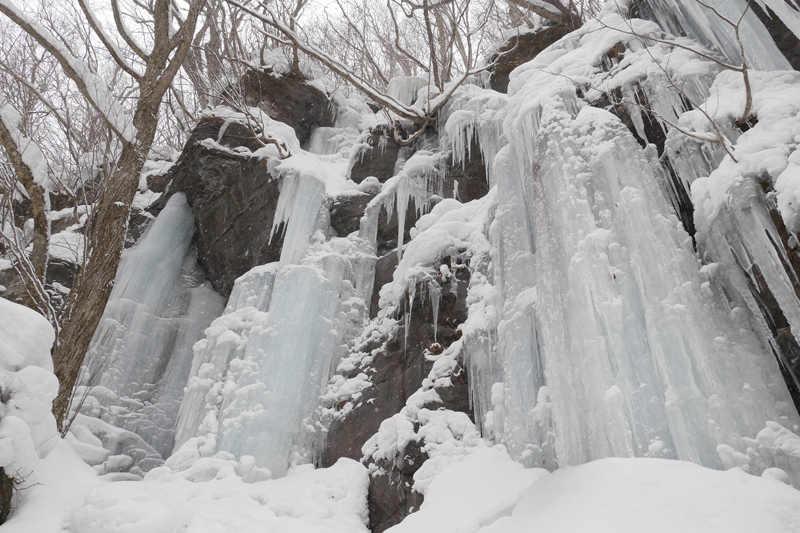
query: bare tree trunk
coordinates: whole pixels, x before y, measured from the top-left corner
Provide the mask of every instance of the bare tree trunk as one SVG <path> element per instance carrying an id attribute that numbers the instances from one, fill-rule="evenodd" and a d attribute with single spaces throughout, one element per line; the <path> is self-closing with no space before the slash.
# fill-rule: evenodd
<path id="1" fill-rule="evenodd" d="M 21 153 L 13 134 L 8 129 L 2 120 L 0 120 L 0 143 L 5 149 L 19 179 L 28 194 L 32 207 L 34 226 L 33 247 L 30 258 L 35 278 L 44 283 L 47 265 L 48 253 L 48 226 L 45 197 L 46 191 L 42 186 L 36 183 L 32 171 L 24 161 Z M 38 291 L 31 284 L 35 281 L 22 276 L 23 282 L 25 283 L 27 295 L 25 299 L 25 305 L 37 311 L 44 310 L 44 306 L 41 297 L 37 297 Z"/>
<path id="2" fill-rule="evenodd" d="M 59 377 L 59 393 L 53 404 L 53 412 L 62 429 L 68 410 L 71 394 L 94 332 L 100 320 L 112 288 L 124 243 L 132 202 L 137 190 L 139 176 L 155 134 L 160 97 L 155 103 L 142 101 L 140 105 L 141 110 L 137 115 L 142 119 L 145 115 L 151 120 L 137 121 L 146 128 L 138 132 L 136 142 L 126 145 L 121 154 L 117 169 L 107 184 L 100 202 L 92 234 L 92 255 L 71 291 L 62 313 L 62 334 L 53 350 L 55 374 Z"/>
<path id="3" fill-rule="evenodd" d="M 140 173 L 153 142 L 158 124 L 158 113 L 164 95 L 170 87 L 191 46 L 199 14 L 205 0 L 192 0 L 185 22 L 174 35 L 169 25 L 169 1 L 157 0 L 154 7 L 154 40 L 152 52 L 146 56 L 146 69 L 144 74 L 138 77 L 139 97 L 133 119 L 135 137 L 129 141 L 123 140 L 123 149 L 115 170 L 106 184 L 97 208 L 88 248 L 90 255 L 72 289 L 62 311 L 60 336 L 52 351 L 55 373 L 59 379 L 59 393 L 53 403 L 53 412 L 63 435 L 69 428 L 70 422 L 67 418 L 71 396 L 82 364 L 111 292 L 124 243 L 133 200 L 137 191 Z"/>

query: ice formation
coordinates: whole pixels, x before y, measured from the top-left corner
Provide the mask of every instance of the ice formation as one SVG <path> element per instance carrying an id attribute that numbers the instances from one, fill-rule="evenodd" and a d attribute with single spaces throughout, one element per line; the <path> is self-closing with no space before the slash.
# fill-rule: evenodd
<path id="1" fill-rule="evenodd" d="M 270 163 L 270 172 L 281 180 L 280 193 L 272 231 L 285 230 L 280 262 L 254 268 L 237 280 L 223 316 L 214 321 L 206 331 L 206 338 L 197 344 L 177 430 L 176 453 L 208 455 L 221 451 L 254 457 L 255 465 L 267 475 L 283 476 L 290 464 L 290 452 L 297 461 L 310 458 L 316 433 L 313 417 L 321 391 L 342 355 L 347 338 L 361 325 L 371 293 L 375 259 L 374 242 L 355 235 L 329 238 L 330 228 L 326 191 L 336 190 L 343 176 L 332 175 L 329 169 L 348 168 L 335 158 L 322 163 L 326 156 L 347 154 L 354 139 L 352 121 L 345 117 L 342 128 L 317 129 L 312 136 L 311 149 L 318 154 L 298 153 L 283 161 Z M 325 146 L 325 137 L 348 143 L 332 153 Z"/>
<path id="2" fill-rule="evenodd" d="M 402 104 L 407 106 L 413 104 L 417 97 L 418 91 L 428 85 L 428 81 L 422 78 L 410 76 L 398 76 L 390 80 L 387 89 L 388 94 Z"/>
<path id="3" fill-rule="evenodd" d="M 591 22 L 512 73 L 507 110 L 499 114 L 491 107 L 492 97 L 472 88 L 455 100 L 446 127 L 456 160 L 463 160 L 473 136 L 479 140 L 500 201 L 491 229 L 493 272 L 473 272 L 474 311 L 497 308 L 477 330 L 469 331 L 465 341 L 476 416 L 485 433 L 506 443 L 513 456 L 527 464 L 552 468 L 613 456 L 673 457 L 717 468 L 741 467 L 756 473 L 780 464 L 797 484 L 797 465 L 760 437 L 772 423 L 788 432 L 797 431 L 799 422 L 757 308 L 741 275 L 730 274 L 738 262 L 749 272 L 756 263 L 790 315 L 798 303 L 774 243 L 780 241 L 765 209 L 755 207 L 747 188 L 726 190 L 746 177 L 765 173 L 775 178 L 793 163 L 787 159 L 794 145 L 792 99 L 778 84 L 767 89 L 754 73 L 754 90 L 765 90 L 753 112 L 766 121 L 764 133 L 748 132 L 736 141 L 736 154 L 746 160 L 735 165 L 728 158 L 710 178 L 691 183 L 718 166 L 725 153 L 676 149 L 687 143 L 673 131 L 665 150 L 677 182 L 648 155 L 616 116 L 586 104 L 617 88 L 630 101 L 647 102 L 664 121 L 656 127 L 678 122 L 691 132 L 709 128 L 699 113 L 687 114 L 663 76 L 676 76 L 694 100 L 715 96 L 706 105 L 722 123 L 738 118 L 724 105 L 744 106 L 734 92 L 743 90 L 739 78 L 688 55 L 678 62 L 676 52 L 653 45 L 648 51 L 633 35 L 660 31 L 644 21 L 625 22 L 609 8 L 597 29 Z M 701 214 L 716 194 L 723 213 L 708 207 L 698 227 L 698 244 L 711 264 L 703 267 L 692 250 L 692 240 L 674 214 L 690 184 Z M 691 31 L 704 32 L 702 42 L 723 51 L 731 44 L 707 25 Z M 761 68 L 783 68 L 782 55 L 772 49 L 757 51 Z M 641 139 L 648 138 L 640 107 L 625 106 Z M 627 54 L 618 64 L 603 57 L 621 41 Z M 788 198 L 790 176 L 778 185 Z M 797 87 L 794 73 L 785 73 L 785 82 Z M 497 119 L 503 120 L 504 139 L 497 133 Z M 728 277 L 715 275 L 721 262 Z M 787 140 L 764 138 L 771 133 Z"/>
<path id="4" fill-rule="evenodd" d="M 281 160 L 265 149 L 270 176 L 281 183 L 273 230 L 285 236 L 280 261 L 256 267 L 238 279 L 225 307 L 198 277 L 191 248 L 192 216 L 182 195 L 174 195 L 143 241 L 125 256 L 109 306 L 96 336 L 90 367 L 104 370 L 83 411 L 139 433 L 169 461 L 152 478 L 200 479 L 233 469 L 247 483 L 292 474 L 324 444 L 326 416 L 345 418 L 371 382 L 364 369 L 374 354 L 357 351 L 373 340 L 408 334 L 416 299 L 432 306 L 434 344 L 438 344 L 439 304 L 457 266 L 469 271 L 468 318 L 458 327 L 462 335 L 438 354 L 425 353 L 431 372 L 399 413 L 391 413 L 361 450 L 373 473 L 402 462 L 405 447 L 414 441 L 429 457 L 414 476 L 414 488 L 435 503 L 446 500 L 435 480 L 458 461 L 472 462 L 501 442 L 515 462 L 551 470 L 611 457 L 677 459 L 721 470 L 734 468 L 800 485 L 800 421 L 784 379 L 789 366 L 753 286 L 772 296 L 783 314 L 785 336 L 800 333 L 800 284 L 791 273 L 784 237 L 800 228 L 797 96 L 800 83 L 755 16 L 745 16 L 742 29 L 753 90 L 753 122 L 743 129 L 735 125 L 744 109 L 742 76 L 671 43 L 720 54 L 736 65 L 741 59 L 727 23 L 705 10 L 669 0 L 648 0 L 651 20 L 626 20 L 615 4 L 511 73 L 508 96 L 473 84 L 460 87 L 439 115 L 439 135 L 423 134 L 415 146 L 400 148 L 393 176 L 383 183 L 369 176 L 359 186 L 347 180 L 348 169 L 369 149 L 384 152 L 391 132 L 387 124 L 347 106 L 342 96 L 336 126 L 314 130 L 306 153 L 294 141 L 291 157 Z M 449 166 L 465 165 L 478 149 L 485 165 L 491 192 L 472 203 L 441 197 Z M 397 265 L 390 283 L 375 288 L 376 238 L 381 213 L 397 217 Z M 335 197 L 373 193 L 357 231 L 345 237 L 331 232 L 330 205 Z M 474 424 L 465 413 L 431 408 L 459 365 L 468 369 Z M 530 476 L 503 455 L 501 468 L 517 481 L 513 501 L 495 503 L 499 513 L 509 514 L 534 476 L 559 481 L 539 471 Z M 409 106 L 428 82 L 402 77 L 389 83 L 390 96 Z M 100 458 L 108 472 L 125 462 L 116 451 Z M 712 4 L 734 19 L 744 1 Z M 380 312 L 370 322 L 367 310 L 374 291 L 379 291 Z M 418 218 L 412 229 L 405 219 L 412 202 Z M 470 524 L 485 525 L 480 515 L 469 515 Z M 652 42 L 640 36 L 656 34 L 664 42 Z"/>
<path id="5" fill-rule="evenodd" d="M 83 412 L 137 433 L 164 457 L 168 456 L 173 446 L 175 424 L 191 366 L 192 345 L 198 340 L 209 323 L 222 312 L 224 303 L 203 276 L 196 263 L 196 254 L 191 245 L 194 229 L 194 218 L 183 194 L 174 194 L 141 242 L 125 254 L 120 265 L 114 287 L 100 324 L 96 330 L 88 356 L 85 374 L 75 400 Z"/>

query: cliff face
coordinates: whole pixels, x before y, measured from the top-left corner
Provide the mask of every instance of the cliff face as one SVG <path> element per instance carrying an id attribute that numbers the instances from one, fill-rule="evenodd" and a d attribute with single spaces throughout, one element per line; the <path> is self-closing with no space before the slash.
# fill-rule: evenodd
<path id="1" fill-rule="evenodd" d="M 246 125 L 216 117 L 206 117 L 198 124 L 175 165 L 169 171 L 150 178 L 149 189 L 164 194 L 148 210 L 157 215 L 174 193 L 183 192 L 195 217 L 198 263 L 216 290 L 226 298 L 231 295 L 235 280 L 256 266 L 279 261 L 284 243 L 285 224 L 272 233 L 283 179 L 268 168 L 268 159 L 253 155 L 261 146 Z M 372 353 L 370 362 L 358 362 L 344 377 L 368 374 L 371 385 L 357 398 L 332 407 L 336 413 L 326 430 L 325 444 L 318 452 L 320 466 L 331 466 L 341 457 L 363 460 L 362 446 L 378 431 L 381 423 L 402 411 L 409 397 L 420 389 L 434 366 L 430 355 L 440 354 L 462 335 L 457 329 L 467 318 L 467 288 L 470 276 L 469 263 L 453 264 L 448 256 L 444 263 L 453 274 L 439 279 L 443 296 L 437 302 L 435 329 L 432 304 L 421 289 L 414 298 L 408 322 L 402 310 L 392 317 L 400 324 L 399 329 L 350 350 Z M 365 187 L 358 193 L 332 197 L 326 202 L 331 234 L 343 237 L 358 231 L 369 203 L 379 194 L 381 186 L 398 173 L 398 167 L 424 145 L 404 148 L 395 143 L 388 128 L 378 125 L 361 136 L 359 152 L 352 156 L 348 178 L 358 185 L 368 178 L 377 182 L 375 187 Z M 283 79 L 261 73 L 250 73 L 243 80 L 249 104 L 292 126 L 301 142 L 308 145 L 311 127 L 330 126 L 337 109 L 330 103 L 321 104 L 319 91 L 295 79 Z M 378 461 L 370 485 L 369 508 L 371 530 L 378 532 L 391 527 L 421 505 L 422 495 L 412 489 L 414 474 L 428 457 L 420 444 L 410 444 L 398 465 Z M 462 164 L 446 161 L 443 173 L 426 201 L 425 209 L 457 194 L 462 203 L 485 197 L 489 189 L 479 145 L 473 140 L 469 158 Z M 392 280 L 397 267 L 398 213 L 381 210 L 378 216 L 375 243 L 377 258 L 368 318 L 377 318 L 381 287 Z M 466 369 L 462 365 L 452 371 L 449 385 L 436 387 L 438 399 L 425 405 L 432 410 L 443 408 L 466 413 L 472 418 Z M 407 209 L 404 224 L 404 239 L 406 243 L 423 207 L 411 202 Z"/>
<path id="2" fill-rule="evenodd" d="M 176 298 L 187 304 L 204 285 L 193 264 L 228 302 L 223 315 L 193 324 L 202 336 L 178 336 L 195 358 L 176 371 L 181 408 L 164 409 L 165 426 L 176 427 L 179 456 L 254 456 L 253 477 L 284 472 L 291 460 L 332 467 L 341 457 L 359 460 L 370 469 L 369 520 L 371 531 L 382 532 L 420 508 L 426 484 L 446 460 L 470 447 L 503 442 L 514 459 L 529 466 L 552 469 L 605 456 L 639 456 L 697 460 L 707 466 L 724 469 L 748 456 L 752 470 L 792 463 L 755 439 L 763 427 L 759 415 L 738 420 L 738 395 L 752 392 L 767 415 L 790 424 L 796 417 L 788 399 L 800 400 L 793 376 L 800 372 L 800 350 L 792 328 L 800 293 L 797 237 L 776 203 L 775 176 L 745 174 L 746 196 L 730 201 L 717 217 L 705 217 L 693 196 L 723 161 L 722 147 L 697 143 L 667 126 L 695 110 L 687 97 L 670 93 L 662 71 L 630 68 L 651 60 L 628 33 L 598 26 L 579 33 L 556 27 L 518 37 L 502 49 L 488 89 L 465 85 L 442 113 L 440 131 L 429 131 L 410 146 L 397 145 L 389 128 L 355 100 L 328 97 L 301 81 L 253 71 L 242 80 L 246 103 L 291 127 L 295 156 L 283 160 L 230 111 L 204 117 L 170 170 L 150 176 L 149 189 L 163 195 L 147 209 L 152 214 L 178 210 L 195 221 L 196 233 L 183 239 L 188 255 L 176 261 L 175 276 L 185 281 Z M 580 84 L 525 65 L 548 47 L 559 70 L 577 64 L 586 77 Z M 759 126 L 757 118 L 738 128 L 725 116 L 720 121 L 727 137 L 745 141 Z M 752 444 L 735 455 L 715 438 L 741 428 L 743 441 Z M 709 87 L 719 72 L 703 63 L 686 87 Z M 150 390 L 123 401 L 147 410 L 159 395 Z M 120 412 L 110 396 L 89 407 Z M 268 405 L 286 420 L 262 407 L 279 395 L 301 400 Z M 643 18 L 653 6 L 643 0 L 637 8 Z M 674 408 L 694 422 L 677 424 Z M 162 378 L 151 386 L 157 392 L 166 386 Z M 625 24 L 612 12 L 608 24 Z M 781 152 L 786 161 L 796 142 Z M 653 22 L 635 21 L 649 31 Z"/>

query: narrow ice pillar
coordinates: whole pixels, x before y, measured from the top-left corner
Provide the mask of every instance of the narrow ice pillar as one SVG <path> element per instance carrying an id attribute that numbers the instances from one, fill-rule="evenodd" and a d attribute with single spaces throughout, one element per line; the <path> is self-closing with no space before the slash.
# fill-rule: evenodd
<path id="1" fill-rule="evenodd" d="M 238 368 L 230 371 L 239 373 L 238 386 L 232 397 L 222 401 L 229 403 L 222 413 L 218 449 L 227 451 L 239 456 L 249 454 L 255 457 L 258 466 L 270 469 L 275 476 L 283 476 L 288 466 L 288 458 L 292 444 L 301 438 L 302 422 L 316 405 L 322 382 L 326 378 L 330 363 L 333 337 L 328 316 L 333 300 L 339 296 L 331 289 L 329 281 L 317 269 L 306 266 L 287 266 L 277 274 L 268 321 L 263 330 L 250 332 L 245 356 Z"/>

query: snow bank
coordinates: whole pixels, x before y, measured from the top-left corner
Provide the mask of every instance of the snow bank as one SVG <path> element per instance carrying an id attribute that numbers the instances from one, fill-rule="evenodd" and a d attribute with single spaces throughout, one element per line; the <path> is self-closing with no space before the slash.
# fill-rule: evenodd
<path id="1" fill-rule="evenodd" d="M 28 366 L 39 366 L 49 371 L 53 370 L 52 360 L 50 354 L 50 349 L 55 339 L 55 334 L 49 322 L 39 313 L 0 297 L 0 369 L 13 372 Z"/>
<path id="2" fill-rule="evenodd" d="M 480 533 L 519 533 L 532 531 L 534 523 L 536 533 L 579 531 L 591 531 L 595 533 L 646 531 L 652 533 L 698 532 L 709 533 L 730 533 L 759 531 L 776 533 L 800 531 L 800 492 L 778 481 L 748 475 L 738 469 L 721 472 L 686 462 L 657 459 L 631 459 L 609 458 L 574 467 L 563 468 L 534 482 L 510 516 L 498 520 L 489 527 L 481 529 Z M 464 485 L 462 491 L 467 492 L 471 487 Z"/>
<path id="3" fill-rule="evenodd" d="M 410 515 L 401 523 L 389 529 L 389 533 L 457 533 L 471 531 L 492 523 L 500 517 L 508 515 L 535 481 L 549 473 L 543 469 L 526 469 L 519 463 L 512 461 L 503 445 L 489 448 L 479 448 L 470 453 L 463 461 L 452 464 L 433 480 L 426 492 L 424 501 L 419 511 Z"/>
<path id="4" fill-rule="evenodd" d="M 191 512 L 186 505 L 170 496 L 162 489 L 156 485 L 131 481 L 100 485 L 88 491 L 69 511 L 64 520 L 64 530 L 75 533 L 177 533 L 185 530 L 192 519 Z"/>
<path id="5" fill-rule="evenodd" d="M 0 465 L 13 473 L 18 470 L 23 477 L 33 469 L 39 457 L 45 457 L 52 448 L 57 435 L 55 420 L 51 412 L 52 401 L 58 393 L 58 382 L 54 374 L 50 350 L 55 337 L 53 329 L 44 317 L 25 307 L 0 298 L 0 380 L 2 395 L 0 406 Z"/>
<path id="6" fill-rule="evenodd" d="M 279 531 L 283 533 L 366 533 L 368 476 L 366 468 L 353 460 L 343 459 L 328 469 L 315 469 L 310 465 L 295 468 L 280 480 L 249 480 L 247 475 L 253 468 L 253 457 L 243 457 L 238 461 L 224 452 L 194 461 L 188 468 L 178 471 L 165 466 L 152 470 L 143 481 L 110 481 L 108 477 L 97 477 L 92 469 L 83 463 L 63 440 L 37 468 L 39 485 L 31 487 L 26 502 L 3 527 L 3 533 L 58 533 L 64 531 L 75 533 L 230 533 L 262 531 Z"/>
<path id="7" fill-rule="evenodd" d="M 155 469 L 146 476 L 143 487 L 160 489 L 178 502 L 174 507 L 179 511 L 187 507 L 194 516 L 186 533 L 196 533 L 262 531 L 279 531 L 288 533 L 339 532 L 347 533 L 366 532 L 368 475 L 365 467 L 350 459 L 341 459 L 329 469 L 315 469 L 310 464 L 295 468 L 281 479 L 245 483 L 242 476 L 253 463 L 252 457 L 243 456 L 238 462 L 223 452 L 212 457 L 200 459 L 186 470 L 175 472 L 166 466 Z"/>
<path id="8" fill-rule="evenodd" d="M 19 487 L 28 488 L 36 487 L 40 480 L 39 466 L 42 458 L 46 457 L 58 443 L 58 437 L 55 419 L 51 412 L 52 402 L 58 391 L 58 382 L 52 371 L 53 367 L 50 351 L 55 335 L 48 321 L 36 312 L 0 297 L 0 466 L 13 478 Z M 30 493 L 17 491 L 15 498 L 28 498 Z"/>

